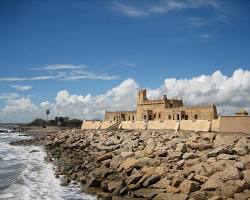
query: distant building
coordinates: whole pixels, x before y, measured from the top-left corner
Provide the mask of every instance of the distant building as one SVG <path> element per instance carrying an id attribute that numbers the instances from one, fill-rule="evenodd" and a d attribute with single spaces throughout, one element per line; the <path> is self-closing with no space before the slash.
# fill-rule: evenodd
<path id="1" fill-rule="evenodd" d="M 216 106 L 212 104 L 205 106 L 184 106 L 182 99 L 168 99 L 166 95 L 163 96 L 163 98 L 155 100 L 148 100 L 146 93 L 146 89 L 138 90 L 137 98 L 137 102 L 136 111 L 119 111 L 114 112 L 106 111 L 105 116 L 105 121 L 130 121 L 137 120 L 135 121 L 162 120 L 208 120 L 217 119 L 217 111 Z"/>

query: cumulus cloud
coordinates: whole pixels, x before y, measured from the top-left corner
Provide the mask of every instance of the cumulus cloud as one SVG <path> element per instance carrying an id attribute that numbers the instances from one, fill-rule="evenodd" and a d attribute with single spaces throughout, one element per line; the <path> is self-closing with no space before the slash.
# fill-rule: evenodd
<path id="1" fill-rule="evenodd" d="M 105 110 L 126 110 L 135 108 L 135 100 L 136 92 L 138 88 L 138 84 L 132 79 L 127 79 L 117 86 L 100 95 L 92 96 L 90 93 L 85 96 L 81 95 L 72 95 L 67 91 L 65 90 L 58 92 L 54 103 L 50 104 L 54 113 L 57 113 L 57 115 L 68 116 L 73 116 L 82 119 L 102 119 L 105 112 Z"/>
<path id="2" fill-rule="evenodd" d="M 6 105 L 0 110 L 0 122 L 25 122 L 30 121 L 38 116 L 39 110 L 39 108 L 34 104 L 29 96 L 25 97 L 24 97 L 13 99 L 9 99 L 6 101 Z"/>
<path id="3" fill-rule="evenodd" d="M 0 94 L 0 99 L 4 100 L 13 99 L 20 97 L 21 96 L 17 93 L 2 93 L 4 94 Z"/>
<path id="4" fill-rule="evenodd" d="M 203 75 L 189 79 L 181 79 L 171 78 L 165 80 L 165 84 L 166 90 L 168 95 L 172 97 L 182 97 L 185 103 L 191 105 L 206 104 L 211 103 L 218 104 L 219 112 L 223 114 L 231 114 L 235 111 L 241 107 L 245 107 L 249 109 L 250 105 L 250 71 L 246 70 L 238 69 L 234 71 L 233 76 L 228 76 L 224 75 L 219 71 L 214 72 L 212 75 Z"/>
<path id="5" fill-rule="evenodd" d="M 61 116 L 69 116 L 70 118 L 89 119 L 103 119 L 105 110 L 112 110 L 116 111 L 121 110 L 131 110 L 135 109 L 136 103 L 136 94 L 139 87 L 138 83 L 134 80 L 129 78 L 120 83 L 119 85 L 101 94 L 97 95 L 88 94 L 84 95 L 71 94 L 68 90 L 62 90 L 57 93 L 55 98 L 52 102 L 46 101 L 42 102 L 38 105 L 34 104 L 30 96 L 25 97 L 5 98 L 6 104 L 2 109 L 0 107 L 0 122 L 27 122 L 37 117 L 41 117 L 45 118 L 45 110 L 50 108 L 50 117 Z M 227 114 L 231 114 L 243 107 L 250 111 L 250 71 L 246 70 L 236 69 L 232 75 L 228 76 L 224 75 L 219 70 L 210 75 L 202 75 L 188 79 L 166 78 L 165 84 L 155 89 L 147 88 L 149 98 L 158 98 L 165 94 L 170 98 L 175 97 L 182 98 L 186 105 L 203 105 L 211 103 L 216 104 L 220 113 L 225 115 Z"/>
<path id="6" fill-rule="evenodd" d="M 32 89 L 32 86 L 28 85 L 11 85 L 11 87 L 19 91 L 26 91 Z"/>
<path id="7" fill-rule="evenodd" d="M 72 118 L 87 119 L 102 119 L 106 110 L 127 110 L 135 108 L 136 92 L 139 86 L 133 79 L 127 79 L 122 82 L 117 86 L 109 90 L 102 94 L 98 95 L 93 95 L 89 94 L 85 95 L 80 95 L 70 94 L 70 92 L 66 90 L 59 91 L 56 96 L 54 102 L 45 101 L 40 103 L 40 105 L 35 105 L 32 101 L 31 97 L 21 97 L 14 99 L 6 101 L 6 105 L 0 110 L 0 122 L 28 122 L 35 118 L 45 118 L 45 110 L 50 109 L 50 117 L 61 116 L 68 116 Z"/>

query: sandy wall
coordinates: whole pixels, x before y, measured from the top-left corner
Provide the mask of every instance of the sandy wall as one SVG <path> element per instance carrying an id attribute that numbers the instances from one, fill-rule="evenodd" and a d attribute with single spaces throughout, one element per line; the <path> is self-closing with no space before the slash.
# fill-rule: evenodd
<path id="1" fill-rule="evenodd" d="M 220 119 L 219 131 L 222 132 L 239 132 L 246 133 L 250 134 L 250 116 L 221 116 Z"/>
<path id="2" fill-rule="evenodd" d="M 206 132 L 211 131 L 211 121 L 207 120 L 182 120 L 180 123 L 180 130 L 189 130 L 198 131 L 202 131 Z"/>
<path id="3" fill-rule="evenodd" d="M 166 129 L 166 121 L 148 121 L 147 125 L 147 129 Z"/>

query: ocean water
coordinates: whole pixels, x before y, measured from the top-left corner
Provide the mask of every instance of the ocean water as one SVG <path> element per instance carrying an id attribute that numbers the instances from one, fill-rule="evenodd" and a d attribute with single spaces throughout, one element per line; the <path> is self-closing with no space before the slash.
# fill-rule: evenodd
<path id="1" fill-rule="evenodd" d="M 33 146 L 13 146 L 9 145 L 9 141 L 24 139 L 28 137 L 22 136 L 18 136 L 18 134 L 12 133 L 0 133 L 0 200 L 93 200 L 97 198 L 81 193 L 80 188 L 77 184 L 71 184 L 65 187 L 60 186 L 60 180 L 55 178 L 54 175 L 53 165 L 49 163 L 44 162 L 45 153 L 43 147 Z M 38 152 L 29 153 L 33 150 L 37 150 Z"/>

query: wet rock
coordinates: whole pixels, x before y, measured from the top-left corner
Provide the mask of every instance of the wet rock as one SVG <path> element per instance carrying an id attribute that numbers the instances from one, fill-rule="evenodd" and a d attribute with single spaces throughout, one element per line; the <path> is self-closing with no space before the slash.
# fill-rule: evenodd
<path id="1" fill-rule="evenodd" d="M 32 150 L 28 153 L 32 153 L 39 152 L 39 150 Z"/>
<path id="2" fill-rule="evenodd" d="M 63 186 L 67 186 L 70 182 L 70 180 L 68 176 L 64 176 L 61 181 L 60 185 Z"/>

